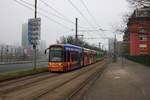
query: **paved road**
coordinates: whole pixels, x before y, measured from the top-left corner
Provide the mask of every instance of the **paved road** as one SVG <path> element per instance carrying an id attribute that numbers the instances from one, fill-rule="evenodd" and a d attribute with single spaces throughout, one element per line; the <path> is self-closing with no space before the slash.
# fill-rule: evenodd
<path id="1" fill-rule="evenodd" d="M 106 69 L 102 75 L 96 82 L 89 90 L 85 95 L 84 98 L 84 100 L 150 100 L 150 67 L 147 67 L 130 61 L 126 60 L 122 66 L 122 60 L 120 60 L 116 63 L 109 64 L 108 68 Z"/>
<path id="2" fill-rule="evenodd" d="M 19 70 L 32 69 L 33 67 L 33 63 L 25 63 L 23 64 L 10 64 L 4 65 L 0 65 L 0 73 L 5 72 L 15 71 Z M 38 62 L 37 65 L 38 69 L 40 67 L 47 67 L 48 63 L 47 65 L 47 62 Z"/>

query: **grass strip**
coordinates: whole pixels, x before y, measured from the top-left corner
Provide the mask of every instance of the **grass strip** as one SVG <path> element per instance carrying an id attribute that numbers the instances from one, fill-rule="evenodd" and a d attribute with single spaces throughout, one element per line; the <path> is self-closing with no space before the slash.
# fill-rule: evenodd
<path id="1" fill-rule="evenodd" d="M 16 71 L 3 73 L 0 73 L 0 82 L 14 79 L 23 77 L 36 74 L 44 72 L 48 72 L 48 68 L 38 68 L 34 70 L 33 69 L 27 70 Z"/>

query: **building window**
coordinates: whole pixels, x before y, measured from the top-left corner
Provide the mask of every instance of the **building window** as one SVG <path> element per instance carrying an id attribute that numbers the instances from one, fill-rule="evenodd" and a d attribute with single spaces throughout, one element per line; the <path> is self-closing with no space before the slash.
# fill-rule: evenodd
<path id="1" fill-rule="evenodd" d="M 147 31 L 147 29 L 145 28 L 140 28 L 139 31 L 141 33 L 146 33 Z"/>
<path id="2" fill-rule="evenodd" d="M 147 45 L 145 44 L 140 44 L 139 47 L 141 50 L 145 50 L 147 47 Z"/>
<path id="3" fill-rule="evenodd" d="M 150 13 L 150 11 L 146 9 L 139 9 L 137 10 L 136 11 L 136 17 L 149 17 Z"/>
<path id="4" fill-rule="evenodd" d="M 143 41 L 147 41 L 147 35 L 140 34 L 138 37 L 139 37 L 139 40 Z"/>

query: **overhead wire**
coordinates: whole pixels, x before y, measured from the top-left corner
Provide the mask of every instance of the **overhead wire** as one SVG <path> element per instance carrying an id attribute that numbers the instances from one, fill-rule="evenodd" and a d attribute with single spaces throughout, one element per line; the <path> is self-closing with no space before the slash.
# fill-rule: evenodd
<path id="1" fill-rule="evenodd" d="M 76 5 L 70 0 L 68 0 L 68 1 L 77 12 L 84 18 L 91 28 L 95 30 L 95 26 L 94 28 L 93 26 L 84 15 L 80 10 L 77 6 L 76 8 Z M 103 31 L 103 32 L 105 31 L 101 28 L 98 29 L 100 33 L 101 32 Z M 106 35 L 104 33 L 103 35 L 106 37 Z M 86 6 L 85 4 L 84 2 L 84 6 Z M 100 35 L 99 33 L 98 35 Z M 86 8 L 87 8 L 88 7 L 86 7 Z M 89 10 L 88 9 L 88 11 L 89 11 Z M 96 30 L 97 30 L 97 29 L 96 28 Z"/>
<path id="2" fill-rule="evenodd" d="M 69 30 L 73 30 L 72 29 L 65 25 L 61 23 L 60 23 L 46 15 L 38 11 L 38 13 L 46 18 L 51 21 L 53 21 L 53 22 L 58 24 L 65 28 L 68 28 Z M 30 7 L 28 6 L 27 5 L 33 6 L 32 7 L 35 5 L 28 3 L 30 2 L 23 1 L 25 0 L 22 0 L 16 1 L 18 0 L 14 0 L 14 1 L 27 8 L 31 10 L 33 10 L 35 9 Z M 97 30 L 80 30 L 80 31 L 84 32 L 88 32 L 86 31 L 90 32 L 99 31 Z M 46 12 L 48 11 L 43 10 L 45 9 L 40 9 L 41 11 Z M 20 1 L 21 1 L 21 2 L 19 2 Z M 22 3 L 21 3 L 22 2 L 24 2 Z M 24 4 L 23 3 L 24 3 L 26 3 Z M 26 4 L 28 4 L 26 5 L 25 4 Z"/>
<path id="3" fill-rule="evenodd" d="M 66 16 L 53 7 L 46 2 L 42 0 L 38 0 L 40 1 L 46 6 L 50 9 L 54 11 L 56 13 L 62 17 L 67 21 L 70 22 L 70 23 L 75 25 L 75 22 L 72 21 Z M 78 28 L 86 28 L 81 26 L 81 25 L 77 25 L 80 27 Z"/>
<path id="4" fill-rule="evenodd" d="M 91 13 L 89 9 L 84 1 L 85 0 L 80 0 L 80 1 L 84 7 L 91 18 L 97 27 L 98 27 L 99 31 L 106 31 L 104 29 L 100 28 L 100 27 L 92 13 Z M 104 34 L 103 34 L 103 35 L 107 36 Z"/>
<path id="5" fill-rule="evenodd" d="M 89 23 L 89 26 L 95 29 L 95 27 L 93 27 L 93 26 L 84 15 L 80 10 L 81 9 L 78 9 L 74 3 L 70 0 L 67 0 L 76 11 L 84 18 L 87 23 L 88 25 Z"/>
<path id="6" fill-rule="evenodd" d="M 81 32 L 98 32 L 100 30 L 92 30 L 86 29 L 88 30 L 78 30 Z M 73 29 L 73 31 L 74 31 L 74 30 Z"/>
<path id="7" fill-rule="evenodd" d="M 84 38 L 87 39 L 109 39 L 109 37 L 91 37 L 89 38 Z"/>
<path id="8" fill-rule="evenodd" d="M 41 12 L 38 11 L 38 15 L 39 14 L 51 21 L 61 26 L 70 30 L 72 29 L 67 26 L 53 19 L 46 15 Z M 28 4 L 24 2 L 25 3 L 22 2 L 22 3 L 17 0 L 14 0 L 14 1 L 22 6 L 23 6 L 31 10 L 35 10 L 31 7 L 27 6 L 28 5 L 30 4 Z M 30 5 L 30 6 L 31 6 L 32 5 Z M 21 0 L 21 1 L 22 1 L 22 0 Z"/>
<path id="9" fill-rule="evenodd" d="M 39 0 L 39 1 L 52 10 L 59 15 L 63 17 L 63 18 L 69 22 L 74 24 L 74 22 L 70 20 L 67 16 L 63 15 L 62 13 L 58 11 L 53 7 L 44 1 L 43 0 Z"/>
<path id="10" fill-rule="evenodd" d="M 90 11 L 83 0 L 80 0 L 80 1 L 87 11 L 90 16 L 93 20 L 95 24 L 99 27 L 99 26 L 96 20 L 95 19 L 95 18 Z"/>
<path id="11" fill-rule="evenodd" d="M 42 15 L 42 16 L 51 21 L 61 26 L 61 27 L 66 28 L 70 30 L 72 29 L 67 26 L 51 18 L 43 13 L 39 11 L 38 10 L 38 14 Z M 19 2 L 18 0 L 14 0 L 14 1 L 22 6 L 23 6 L 29 9 L 30 10 L 34 11 L 33 5 L 31 4 L 30 4 L 23 2 Z M 19 1 L 23 1 L 25 0 L 21 0 Z M 45 11 L 43 10 L 42 10 L 40 11 Z M 29 6 L 26 5 L 31 5 Z M 90 31 L 92 31 L 91 29 Z M 31 6 L 31 7 L 30 8 L 30 6 Z"/>
<path id="12" fill-rule="evenodd" d="M 62 20 L 72 24 L 72 23 L 65 19 L 55 14 L 44 9 L 40 7 L 38 7 L 38 9 L 44 12 L 56 17 Z M 24 0 L 20 0 L 20 1 L 25 3 L 29 5 L 34 7 L 34 5 Z"/>

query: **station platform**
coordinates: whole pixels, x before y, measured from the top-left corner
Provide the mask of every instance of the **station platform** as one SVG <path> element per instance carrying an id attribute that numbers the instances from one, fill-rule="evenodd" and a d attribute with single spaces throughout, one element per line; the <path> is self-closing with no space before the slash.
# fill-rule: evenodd
<path id="1" fill-rule="evenodd" d="M 130 61 L 126 59 L 119 58 L 116 63 L 112 63 L 108 64 L 108 66 L 104 71 L 103 73 L 91 88 L 90 87 L 88 91 L 84 96 L 84 100 L 150 100 L 150 67 L 146 66 Z"/>

